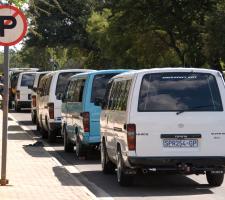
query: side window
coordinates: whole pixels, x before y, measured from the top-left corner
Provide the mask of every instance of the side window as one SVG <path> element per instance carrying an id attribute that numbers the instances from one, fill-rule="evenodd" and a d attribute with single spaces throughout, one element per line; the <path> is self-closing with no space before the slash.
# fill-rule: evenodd
<path id="1" fill-rule="evenodd" d="M 120 81 L 114 82 L 112 86 L 111 91 L 108 102 L 108 109 L 111 110 L 115 110 L 124 111 L 126 110 L 128 97 L 131 85 L 131 80 L 123 80 L 125 81 Z"/>
<path id="2" fill-rule="evenodd" d="M 71 102 L 72 100 L 73 94 L 74 92 L 73 87 L 74 89 L 74 84 L 77 82 L 73 81 L 70 81 L 68 86 L 67 87 L 66 100 L 67 102 Z"/>
<path id="3" fill-rule="evenodd" d="M 106 90 L 104 98 L 104 107 L 103 108 L 104 110 L 107 109 L 109 101 L 111 86 L 112 88 L 113 81 L 109 81 L 106 87 Z"/>
<path id="4" fill-rule="evenodd" d="M 114 82 L 112 86 L 112 87 L 109 99 L 108 109 L 110 110 L 114 110 L 114 109 L 116 102 L 117 95 L 118 91 L 118 82 Z"/>
<path id="5" fill-rule="evenodd" d="M 78 79 L 80 80 L 76 80 L 73 86 L 74 94 L 73 92 L 72 101 L 75 102 L 82 102 L 83 94 L 84 87 L 85 83 L 85 80 L 83 79 Z"/>
<path id="6" fill-rule="evenodd" d="M 121 105 L 121 110 L 124 111 L 127 109 L 127 103 L 130 89 L 131 85 L 131 80 L 127 80 L 127 82 L 126 80 L 124 84 L 125 88 L 124 86 L 124 91 L 122 92 L 123 96 L 121 99 L 121 103 L 120 101 L 121 104 L 120 107 Z"/>
<path id="7" fill-rule="evenodd" d="M 48 78 L 45 85 L 45 95 L 49 95 L 50 91 L 51 82 L 52 80 L 52 76 Z"/>

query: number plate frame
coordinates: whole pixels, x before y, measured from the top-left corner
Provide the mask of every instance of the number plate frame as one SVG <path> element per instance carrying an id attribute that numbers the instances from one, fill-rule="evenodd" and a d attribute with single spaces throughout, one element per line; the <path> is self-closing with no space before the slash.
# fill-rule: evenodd
<path id="1" fill-rule="evenodd" d="M 165 148 L 198 148 L 199 146 L 199 140 L 197 139 L 175 139 L 169 138 L 171 139 L 167 138 L 169 139 L 163 139 L 162 141 L 164 149 Z"/>

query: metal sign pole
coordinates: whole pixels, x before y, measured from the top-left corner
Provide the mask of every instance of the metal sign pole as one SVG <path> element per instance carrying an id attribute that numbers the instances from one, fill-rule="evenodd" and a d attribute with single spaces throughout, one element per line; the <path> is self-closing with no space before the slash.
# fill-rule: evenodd
<path id="1" fill-rule="evenodd" d="M 7 153 L 7 141 L 8 133 L 7 135 L 8 129 L 8 107 L 9 89 L 9 48 L 10 47 L 6 46 L 4 48 L 4 65 L 3 69 L 4 75 L 4 83 L 3 108 L 3 116 L 2 141 L 2 154 L 1 173 L 1 178 L 0 183 L 3 187 L 4 186 L 7 184 L 8 184 L 8 180 L 6 178 L 6 171 Z"/>

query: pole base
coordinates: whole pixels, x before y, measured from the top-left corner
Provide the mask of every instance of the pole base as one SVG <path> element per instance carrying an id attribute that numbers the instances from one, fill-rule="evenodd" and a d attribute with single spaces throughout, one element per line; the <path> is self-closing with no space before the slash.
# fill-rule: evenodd
<path id="1" fill-rule="evenodd" d="M 3 186 L 7 186 L 5 185 L 9 184 L 9 180 L 7 179 L 0 179 L 0 185 Z"/>

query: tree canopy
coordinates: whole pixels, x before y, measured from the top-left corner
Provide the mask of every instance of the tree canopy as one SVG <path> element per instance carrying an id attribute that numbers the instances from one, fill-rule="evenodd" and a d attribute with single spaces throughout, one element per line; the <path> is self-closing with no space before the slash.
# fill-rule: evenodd
<path id="1" fill-rule="evenodd" d="M 225 59 L 225 37 L 223 33 L 225 29 L 224 21 L 225 19 L 225 0 L 144 0 L 135 1 L 131 0 L 65 0 L 61 1 L 57 0 L 25 0 L 21 1 L 15 0 L 10 1 L 18 6 L 29 5 L 26 11 L 29 18 L 30 25 L 29 31 L 23 49 L 18 53 L 22 57 L 21 62 L 31 65 L 35 65 L 35 59 L 36 55 L 41 56 L 40 60 L 44 59 L 41 67 L 49 65 L 49 59 L 54 58 L 60 67 L 68 67 L 109 68 L 144 68 L 172 66 L 199 67 L 205 67 L 223 70 Z"/>

